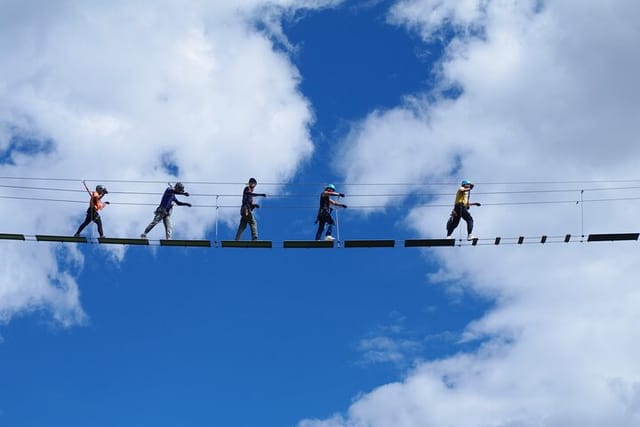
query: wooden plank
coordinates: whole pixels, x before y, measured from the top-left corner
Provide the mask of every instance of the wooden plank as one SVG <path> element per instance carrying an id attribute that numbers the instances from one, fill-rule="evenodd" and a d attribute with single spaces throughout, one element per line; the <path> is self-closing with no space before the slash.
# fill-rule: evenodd
<path id="1" fill-rule="evenodd" d="M 104 244 L 111 244 L 132 245 L 139 245 L 148 246 L 150 242 L 146 239 L 136 238 L 112 238 L 102 237 L 98 239 L 99 243 Z"/>
<path id="2" fill-rule="evenodd" d="M 590 234 L 587 239 L 588 242 L 615 241 L 625 241 L 638 240 L 640 233 L 615 233 L 611 234 Z"/>
<path id="3" fill-rule="evenodd" d="M 406 247 L 446 247 L 451 246 L 451 247 L 455 246 L 455 239 L 406 239 L 404 245 Z"/>
<path id="4" fill-rule="evenodd" d="M 395 246 L 395 240 L 347 240 L 343 242 L 345 248 L 376 248 L 378 247 L 391 248 Z"/>
<path id="5" fill-rule="evenodd" d="M 25 240 L 25 236 L 22 234 L 16 234 L 0 233 L 0 240 L 20 240 L 24 241 Z"/>
<path id="6" fill-rule="evenodd" d="M 224 248 L 272 248 L 272 241 L 264 240 L 244 241 L 226 240 L 221 241 L 221 246 Z"/>
<path id="7" fill-rule="evenodd" d="M 298 240 L 296 241 L 283 241 L 283 248 L 304 248 L 308 249 L 319 248 L 334 248 L 334 241 L 330 240 L 329 241 L 325 240 Z"/>
<path id="8" fill-rule="evenodd" d="M 208 240 L 166 240 L 162 239 L 164 240 L 160 240 L 160 246 L 186 247 L 211 247 L 211 242 Z"/>
<path id="9" fill-rule="evenodd" d="M 40 242 L 58 242 L 81 243 L 87 243 L 87 237 L 62 236 L 56 235 L 36 235 L 36 240 Z"/>

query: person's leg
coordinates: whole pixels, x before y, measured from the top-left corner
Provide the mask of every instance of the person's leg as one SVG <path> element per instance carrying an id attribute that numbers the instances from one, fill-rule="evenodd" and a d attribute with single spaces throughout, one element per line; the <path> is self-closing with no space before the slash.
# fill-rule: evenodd
<path id="1" fill-rule="evenodd" d="M 328 225 L 326 233 L 326 236 L 332 236 L 332 233 L 333 227 L 335 224 L 333 219 L 331 216 L 327 216 L 326 221 Z"/>
<path id="2" fill-rule="evenodd" d="M 240 222 L 238 228 L 235 238 L 236 242 L 237 241 L 241 240 L 242 235 L 245 230 L 247 226 L 247 220 L 245 216 L 241 216 Z"/>
<path id="3" fill-rule="evenodd" d="M 318 221 L 318 228 L 316 233 L 315 240 L 320 240 L 322 233 L 324 230 L 325 222 L 323 218 L 319 218 Z"/>
<path id="4" fill-rule="evenodd" d="M 80 234 L 83 230 L 92 220 L 92 211 L 89 209 L 87 212 L 84 222 L 80 225 L 75 234 L 75 236 L 79 236 Z"/>
<path id="5" fill-rule="evenodd" d="M 171 220 L 171 215 L 165 215 L 163 218 L 163 222 L 165 229 L 166 240 L 171 240 L 172 238 L 172 232 L 173 228 Z"/>
<path id="6" fill-rule="evenodd" d="M 454 209 L 451 213 L 451 214 L 447 222 L 446 229 L 447 227 L 447 236 L 451 236 L 453 232 L 457 227 L 459 224 L 460 220 L 460 216 L 457 211 L 457 209 Z"/>
<path id="7" fill-rule="evenodd" d="M 469 235 L 472 234 L 474 222 L 472 217 L 469 212 L 467 208 L 463 207 L 462 207 L 461 211 L 461 215 L 467 224 L 467 232 Z"/>
<path id="8" fill-rule="evenodd" d="M 103 227 L 102 223 L 101 218 L 98 212 L 95 212 L 94 217 L 93 215 L 93 220 L 96 224 L 98 229 L 98 232 L 100 237 L 104 237 Z"/>
<path id="9" fill-rule="evenodd" d="M 163 218 L 162 214 L 158 212 L 156 212 L 153 219 L 145 229 L 143 235 L 145 235 L 151 231 Z"/>
<path id="10" fill-rule="evenodd" d="M 250 226 L 252 238 L 252 240 L 258 240 L 258 235 L 257 222 L 252 213 L 251 215 L 250 213 L 248 222 Z"/>

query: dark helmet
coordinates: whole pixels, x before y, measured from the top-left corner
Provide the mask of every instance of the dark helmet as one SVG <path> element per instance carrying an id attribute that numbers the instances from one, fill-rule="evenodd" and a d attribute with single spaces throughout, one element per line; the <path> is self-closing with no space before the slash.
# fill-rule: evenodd
<path id="1" fill-rule="evenodd" d="M 95 191 L 102 194 L 106 194 L 108 193 L 107 188 L 101 185 L 97 185 Z"/>
<path id="2" fill-rule="evenodd" d="M 174 190 L 177 192 L 184 192 L 184 186 L 181 182 L 177 182 L 174 186 Z"/>
<path id="3" fill-rule="evenodd" d="M 250 183 L 248 184 L 257 184 L 257 180 L 256 179 L 252 177 L 253 178 L 250 178 L 248 182 Z"/>

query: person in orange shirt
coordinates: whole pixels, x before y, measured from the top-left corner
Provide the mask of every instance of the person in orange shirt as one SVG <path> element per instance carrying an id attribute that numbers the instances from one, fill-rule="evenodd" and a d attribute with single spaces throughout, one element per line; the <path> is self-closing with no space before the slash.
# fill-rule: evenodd
<path id="1" fill-rule="evenodd" d="M 90 195 L 90 203 L 84 222 L 79 227 L 73 237 L 79 237 L 83 229 L 92 221 L 96 223 L 100 237 L 104 237 L 102 222 L 98 212 L 111 202 L 105 201 L 103 203 L 102 198 L 108 193 L 107 188 L 101 185 L 97 185 L 95 191 L 91 192 L 85 182 L 83 181 L 85 188 Z"/>

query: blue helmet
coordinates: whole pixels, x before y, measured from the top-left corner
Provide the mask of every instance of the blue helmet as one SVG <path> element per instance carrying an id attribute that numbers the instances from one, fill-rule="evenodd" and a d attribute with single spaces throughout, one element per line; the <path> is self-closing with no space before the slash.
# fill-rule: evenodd
<path id="1" fill-rule="evenodd" d="M 331 189 L 333 191 L 337 190 L 336 189 L 335 185 L 333 184 L 327 184 L 325 188 L 326 189 Z"/>
<path id="2" fill-rule="evenodd" d="M 466 185 L 472 185 L 472 182 L 470 180 L 466 179 L 465 179 L 461 181 L 461 185 L 465 186 Z"/>

